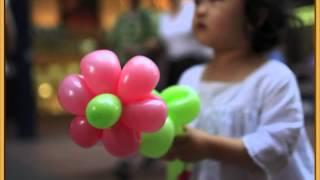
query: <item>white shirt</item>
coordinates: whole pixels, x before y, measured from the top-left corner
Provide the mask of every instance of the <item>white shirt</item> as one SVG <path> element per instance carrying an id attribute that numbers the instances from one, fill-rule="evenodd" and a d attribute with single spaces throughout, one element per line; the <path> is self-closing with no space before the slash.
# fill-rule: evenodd
<path id="1" fill-rule="evenodd" d="M 248 170 L 211 160 L 206 160 L 195 164 L 193 171 L 194 179 L 199 180 L 310 180 L 314 179 L 314 162 L 313 151 L 306 134 L 302 107 L 299 90 L 297 84 L 294 74 L 282 63 L 275 61 L 268 61 L 245 79 L 241 82 L 237 83 L 211 82 L 202 82 L 201 79 L 204 69 L 204 65 L 198 65 L 191 68 L 184 73 L 180 80 L 180 84 L 190 86 L 198 92 L 201 100 L 201 113 L 191 126 L 201 129 L 211 134 L 242 139 L 249 154 L 254 161 L 263 169 L 265 173 L 249 172 Z"/>
<path id="2" fill-rule="evenodd" d="M 178 58 L 185 55 L 192 54 L 198 54 L 208 56 L 212 56 L 212 50 L 208 48 L 203 46 L 193 37 L 192 32 L 192 23 L 193 15 L 195 10 L 195 6 L 193 2 L 185 2 L 187 3 L 182 3 L 181 8 L 177 15 L 173 16 L 168 13 L 164 13 L 160 15 L 159 26 L 159 32 L 160 36 L 163 40 L 168 50 L 168 55 L 173 58 Z"/>

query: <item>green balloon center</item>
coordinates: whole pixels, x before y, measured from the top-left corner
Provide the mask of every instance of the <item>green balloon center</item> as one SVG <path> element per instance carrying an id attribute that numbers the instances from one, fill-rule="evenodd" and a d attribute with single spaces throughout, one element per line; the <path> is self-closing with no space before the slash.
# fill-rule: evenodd
<path id="1" fill-rule="evenodd" d="M 109 128 L 113 126 L 119 119 L 121 115 L 122 109 L 121 100 L 120 102 L 119 98 L 114 95 L 110 94 L 102 94 L 93 98 L 88 104 L 86 110 L 86 116 L 89 123 L 91 125 L 96 128 L 101 129 Z"/>

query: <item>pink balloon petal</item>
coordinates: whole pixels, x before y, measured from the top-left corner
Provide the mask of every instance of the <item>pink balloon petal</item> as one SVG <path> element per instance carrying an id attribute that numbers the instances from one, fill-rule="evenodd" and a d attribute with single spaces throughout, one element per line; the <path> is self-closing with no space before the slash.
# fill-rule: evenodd
<path id="1" fill-rule="evenodd" d="M 118 121 L 117 125 L 110 129 L 105 129 L 102 136 L 102 144 L 103 142 L 105 148 L 108 152 L 114 156 L 119 157 L 126 157 L 134 154 L 139 151 L 138 150 L 140 142 L 140 133 L 138 133 L 132 129 L 129 128 L 122 123 Z"/>
<path id="2" fill-rule="evenodd" d="M 84 115 L 85 113 L 86 106 L 93 96 L 93 94 L 89 89 L 87 85 L 84 80 L 83 76 L 79 75 L 69 75 L 62 81 L 59 87 L 58 94 L 58 98 L 60 103 L 65 110 L 71 113 L 78 115 Z"/>
<path id="3" fill-rule="evenodd" d="M 124 123 L 129 127 L 133 128 L 137 131 L 148 132 L 154 132 L 159 130 L 164 124 L 167 117 L 167 109 L 166 104 L 162 100 L 154 98 L 155 99 L 150 99 L 139 102 L 133 103 L 125 106 L 123 110 L 122 118 L 123 122 Z"/>
<path id="4" fill-rule="evenodd" d="M 123 101 L 127 103 L 139 100 L 144 97 L 148 95 L 156 86 L 159 81 L 160 77 L 159 70 L 153 61 L 143 56 L 136 56 L 131 59 L 128 62 L 124 67 L 121 73 L 119 81 L 118 90 L 118 94 Z"/>
<path id="5" fill-rule="evenodd" d="M 146 97 L 143 99 L 151 99 L 162 100 L 160 96 L 155 95 L 151 93 Z"/>
<path id="6" fill-rule="evenodd" d="M 89 86 L 95 94 L 108 93 L 115 93 L 116 91 L 121 71 L 121 67 L 117 56 L 112 51 L 106 50 L 98 50 L 88 54 L 82 58 L 80 66 L 81 72 Z"/>
<path id="7" fill-rule="evenodd" d="M 70 123 L 69 133 L 71 137 L 74 142 L 75 143 L 84 148 L 88 148 L 94 146 L 101 137 L 102 135 L 102 130 L 97 129 L 92 127 L 87 121 L 84 117 L 77 117 Z"/>

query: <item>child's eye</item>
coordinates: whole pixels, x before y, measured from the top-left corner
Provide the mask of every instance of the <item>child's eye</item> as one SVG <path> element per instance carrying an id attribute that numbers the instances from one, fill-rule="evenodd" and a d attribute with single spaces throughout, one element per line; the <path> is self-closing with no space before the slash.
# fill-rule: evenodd
<path id="1" fill-rule="evenodd" d="M 210 0 L 210 3 L 215 3 L 223 0 Z"/>
<path id="2" fill-rule="evenodd" d="M 202 2 L 199 2 L 202 0 L 195 0 L 195 4 L 198 5 Z"/>
<path id="3" fill-rule="evenodd" d="M 222 1 L 223 0 L 195 0 L 195 4 L 197 5 L 201 5 L 200 4 L 205 2 L 208 3 L 209 2 L 210 3 L 214 3 Z"/>

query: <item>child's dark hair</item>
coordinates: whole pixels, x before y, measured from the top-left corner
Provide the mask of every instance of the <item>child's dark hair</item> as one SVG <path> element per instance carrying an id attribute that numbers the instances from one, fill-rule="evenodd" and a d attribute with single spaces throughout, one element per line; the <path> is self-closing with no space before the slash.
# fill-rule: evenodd
<path id="1" fill-rule="evenodd" d="M 293 20 L 297 20 L 293 15 L 288 3 L 286 0 L 245 0 L 245 13 L 249 27 L 249 35 L 253 51 L 257 53 L 263 53 L 267 52 L 271 50 L 281 43 L 284 32 L 289 29 L 290 24 Z"/>

